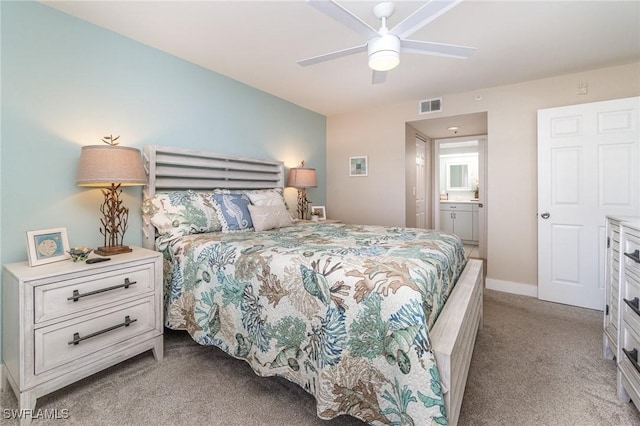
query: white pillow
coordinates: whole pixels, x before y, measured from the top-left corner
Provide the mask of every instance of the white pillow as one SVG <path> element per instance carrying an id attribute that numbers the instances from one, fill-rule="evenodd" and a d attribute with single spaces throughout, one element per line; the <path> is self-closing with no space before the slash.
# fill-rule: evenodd
<path id="1" fill-rule="evenodd" d="M 248 205 L 249 210 L 255 231 L 261 231 L 289 226 L 293 224 L 291 217 L 284 204 L 280 205 L 268 206 Z"/>
<path id="2" fill-rule="evenodd" d="M 248 196 L 252 204 L 256 206 L 285 206 L 283 195 L 279 192 L 275 190 L 271 189 L 269 190 L 261 190 L 246 192 L 245 195 Z"/>
<path id="3" fill-rule="evenodd" d="M 282 189 L 278 188 L 271 189 L 253 190 L 245 192 L 245 195 L 248 196 L 252 204 L 258 206 L 284 206 L 288 213 L 292 221 L 296 219 L 294 216 L 286 202 L 283 195 Z"/>

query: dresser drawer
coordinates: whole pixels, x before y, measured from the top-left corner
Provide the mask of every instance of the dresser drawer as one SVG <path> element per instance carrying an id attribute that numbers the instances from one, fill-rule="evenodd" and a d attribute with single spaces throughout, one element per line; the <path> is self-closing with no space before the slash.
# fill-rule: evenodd
<path id="1" fill-rule="evenodd" d="M 622 282 L 619 290 L 621 293 L 622 299 L 621 303 L 622 315 L 622 319 L 627 322 L 632 329 L 638 333 L 640 333 L 640 281 L 635 277 L 629 274 L 625 274 L 622 278 Z"/>
<path id="2" fill-rule="evenodd" d="M 80 359 L 92 353 L 102 350 L 108 350 L 112 352 L 117 344 L 141 334 L 155 329 L 155 309 L 153 295 L 138 300 L 129 302 L 122 305 L 41 328 L 34 331 L 35 354 L 35 374 L 40 374 L 49 370 Z"/>
<path id="3" fill-rule="evenodd" d="M 41 285 L 34 287 L 34 320 L 36 324 L 101 306 L 111 302 L 133 298 L 154 291 L 154 264 L 150 263 L 133 267 L 107 272 L 88 275 L 77 278 Z"/>
<path id="4" fill-rule="evenodd" d="M 623 258 L 625 271 L 633 274 L 640 279 L 640 236 L 629 228 L 625 233 L 623 239 L 623 245 L 622 249 L 624 254 Z"/>
<path id="5" fill-rule="evenodd" d="M 623 323 L 622 326 L 621 340 L 620 344 L 622 349 L 620 359 L 618 366 L 625 380 L 625 389 L 635 402 L 640 396 L 640 367 L 637 362 L 640 361 L 640 337 L 629 328 L 628 324 Z"/>

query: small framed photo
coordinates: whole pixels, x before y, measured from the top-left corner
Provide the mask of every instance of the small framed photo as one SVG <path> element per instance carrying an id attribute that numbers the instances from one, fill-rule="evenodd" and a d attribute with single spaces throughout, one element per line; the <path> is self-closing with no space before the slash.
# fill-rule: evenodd
<path id="1" fill-rule="evenodd" d="M 349 157 L 349 176 L 354 176 L 359 177 L 368 175 L 368 156 L 358 156 L 356 157 Z"/>
<path id="2" fill-rule="evenodd" d="M 27 231 L 27 244 L 28 258 L 30 266 L 35 266 L 68 259 L 71 257 L 68 252 L 69 246 L 67 232 L 66 228 L 54 228 L 45 230 Z"/>
<path id="3" fill-rule="evenodd" d="M 314 215 L 318 216 L 318 220 L 326 220 L 326 211 L 325 206 L 312 206 L 311 209 L 311 214 Z"/>

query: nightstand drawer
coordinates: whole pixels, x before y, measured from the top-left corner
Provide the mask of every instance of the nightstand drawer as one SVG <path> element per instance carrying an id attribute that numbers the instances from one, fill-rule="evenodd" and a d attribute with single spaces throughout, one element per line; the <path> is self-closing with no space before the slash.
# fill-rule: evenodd
<path id="1" fill-rule="evenodd" d="M 40 374 L 49 370 L 79 359 L 97 351 L 104 350 L 113 351 L 117 344 L 138 335 L 155 329 L 155 309 L 153 295 L 139 300 L 130 302 L 120 306 L 38 329 L 34 330 L 35 346 L 35 374 Z"/>
<path id="2" fill-rule="evenodd" d="M 154 263 L 108 272 L 89 275 L 74 279 L 66 280 L 34 287 L 34 320 L 36 324 L 104 305 L 114 301 L 129 299 L 154 291 Z"/>

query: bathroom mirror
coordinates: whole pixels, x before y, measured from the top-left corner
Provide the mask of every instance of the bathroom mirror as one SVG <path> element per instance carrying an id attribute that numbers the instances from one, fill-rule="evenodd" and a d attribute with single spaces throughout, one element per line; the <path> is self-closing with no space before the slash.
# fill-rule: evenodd
<path id="1" fill-rule="evenodd" d="M 446 173 L 447 190 L 455 190 L 466 191 L 471 190 L 470 181 L 470 177 L 469 172 L 470 168 L 468 163 L 462 163 L 458 162 L 454 163 L 452 162 L 447 164 Z"/>

